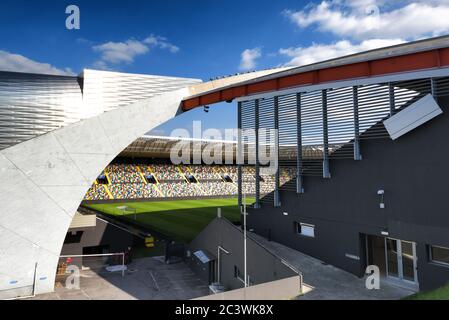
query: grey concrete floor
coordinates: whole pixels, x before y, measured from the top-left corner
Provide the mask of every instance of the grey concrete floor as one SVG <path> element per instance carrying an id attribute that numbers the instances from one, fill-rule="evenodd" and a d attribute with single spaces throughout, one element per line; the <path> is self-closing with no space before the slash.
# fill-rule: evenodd
<path id="1" fill-rule="evenodd" d="M 182 300 L 191 299 L 204 296 L 209 294 L 208 285 L 203 282 L 183 263 L 168 265 L 160 258 L 145 258 L 134 260 L 132 264 L 128 267 L 131 272 L 127 272 L 124 278 L 120 273 L 104 274 L 100 275 L 92 271 L 83 271 L 80 283 L 80 290 L 69 290 L 61 286 L 56 287 L 55 292 L 37 296 L 31 299 L 46 300 L 50 299 L 63 300 L 132 300 L 136 299 L 151 300 L 177 299 Z M 256 234 L 251 234 L 252 237 L 302 272 L 304 279 L 304 295 L 296 298 L 302 300 L 371 300 L 376 299 L 387 300 L 399 299 L 414 293 L 411 290 L 394 285 L 388 282 L 382 281 L 380 290 L 368 290 L 365 286 L 365 280 L 330 265 L 325 264 L 321 261 L 275 242 L 270 242 Z"/>
<path id="2" fill-rule="evenodd" d="M 400 287 L 386 281 L 381 281 L 379 290 L 368 290 L 365 285 L 365 280 L 347 272 L 330 265 L 326 265 L 321 261 L 290 248 L 275 242 L 271 242 L 255 234 L 250 234 L 253 238 L 262 244 L 296 268 L 302 272 L 304 281 L 304 295 L 297 298 L 303 300 L 397 300 L 415 293 L 408 289 Z"/>
<path id="3" fill-rule="evenodd" d="M 70 290 L 58 284 L 53 293 L 38 295 L 31 299 L 44 300 L 157 300 L 163 300 L 167 299 L 184 300 L 195 298 L 209 294 L 208 286 L 195 275 L 185 263 L 180 263 L 168 265 L 160 258 L 145 258 L 134 260 L 128 267 L 129 271 L 122 278 L 121 273 L 103 273 L 99 274 L 92 271 L 81 271 L 80 290 Z"/>

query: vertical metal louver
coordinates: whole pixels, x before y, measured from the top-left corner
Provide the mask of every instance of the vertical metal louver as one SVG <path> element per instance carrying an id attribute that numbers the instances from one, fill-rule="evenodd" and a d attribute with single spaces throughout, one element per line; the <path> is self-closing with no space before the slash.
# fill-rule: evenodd
<path id="1" fill-rule="evenodd" d="M 321 90 L 303 92 L 298 87 L 298 92 L 267 98 L 260 98 L 253 100 L 241 101 L 242 105 L 253 106 L 240 109 L 242 119 L 246 119 L 246 125 L 256 129 L 255 119 L 259 120 L 259 128 L 275 128 L 278 119 L 279 130 L 279 186 L 281 190 L 302 193 L 302 177 L 330 177 L 328 170 L 328 161 L 343 159 L 361 160 L 363 152 L 360 145 L 360 141 L 371 139 L 385 139 L 390 137 L 384 126 L 384 121 L 429 94 L 433 94 L 436 98 L 449 96 L 449 76 L 440 78 L 428 78 L 355 86 L 332 88 Z M 276 179 L 260 175 L 261 199 L 261 204 L 273 204 L 276 185 Z M 276 120 L 274 109 L 276 100 L 278 104 L 278 118 Z M 257 100 L 259 115 L 254 115 Z M 255 173 L 257 166 L 253 165 Z"/>

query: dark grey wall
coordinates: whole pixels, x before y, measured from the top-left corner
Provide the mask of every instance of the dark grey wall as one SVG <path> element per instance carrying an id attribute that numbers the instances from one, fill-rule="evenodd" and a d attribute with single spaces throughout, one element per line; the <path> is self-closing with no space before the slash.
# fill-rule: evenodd
<path id="1" fill-rule="evenodd" d="M 243 232 L 238 228 L 224 218 L 216 218 L 190 243 L 189 248 L 192 254 L 198 250 L 206 250 L 217 257 L 217 247 L 221 246 L 230 252 L 229 254 L 221 253 L 220 256 L 221 282 L 227 290 L 242 288 L 244 286 L 243 282 L 234 277 L 234 266 L 237 266 L 243 274 L 244 266 L 243 261 Z M 266 249 L 250 238 L 248 238 L 247 245 L 247 249 L 248 273 L 253 283 L 258 284 L 278 280 L 297 275 L 296 272 L 285 265 L 275 256 Z M 198 272 L 198 268 L 194 267 L 193 270 Z"/>
<path id="2" fill-rule="evenodd" d="M 115 253 L 124 252 L 129 247 L 133 245 L 134 236 L 133 235 L 102 220 L 97 218 L 95 227 L 75 229 L 70 229 L 69 232 L 83 231 L 80 242 L 74 243 L 64 243 L 62 250 L 61 255 L 79 255 L 83 254 L 83 247 L 91 247 L 103 245 L 109 245 L 109 253 Z"/>
<path id="3" fill-rule="evenodd" d="M 360 233 L 379 235 L 383 229 L 387 229 L 391 237 L 418 243 L 418 269 L 420 288 L 426 290 L 442 285 L 449 281 L 449 268 L 428 263 L 426 245 L 431 244 L 449 247 L 449 99 L 440 100 L 439 103 L 445 113 L 394 141 L 389 139 L 365 140 L 361 142 L 362 161 L 344 160 L 335 160 L 330 163 L 332 178 L 328 180 L 309 177 L 305 178 L 305 194 L 300 195 L 290 192 L 281 192 L 282 208 L 265 207 L 258 210 L 251 210 L 248 220 L 255 232 L 267 236 L 270 229 L 272 239 L 318 258 L 355 274 L 362 275 L 363 262 L 347 258 L 346 254 L 361 256 L 365 253 L 360 243 Z M 294 221 L 314 224 L 316 235 L 314 239 L 305 238 L 296 234 L 293 227 Z M 385 189 L 385 209 L 379 209 L 380 198 L 377 194 L 378 189 Z M 289 216 L 284 216 L 282 212 L 288 212 Z"/>

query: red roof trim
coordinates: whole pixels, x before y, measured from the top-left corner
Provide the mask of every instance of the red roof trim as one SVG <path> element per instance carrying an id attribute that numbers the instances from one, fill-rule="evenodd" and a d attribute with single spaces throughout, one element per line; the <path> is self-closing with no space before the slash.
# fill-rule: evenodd
<path id="1" fill-rule="evenodd" d="M 182 102 L 182 109 L 186 111 L 202 105 L 215 103 L 232 99 L 248 95 L 257 94 L 280 90 L 289 88 L 315 84 L 359 78 L 385 75 L 389 74 L 443 67 L 449 65 L 449 48 L 438 49 L 382 59 L 339 66 L 285 76 L 281 76 L 277 78 L 248 84 L 240 85 L 205 94 L 198 97 L 187 99 Z"/>

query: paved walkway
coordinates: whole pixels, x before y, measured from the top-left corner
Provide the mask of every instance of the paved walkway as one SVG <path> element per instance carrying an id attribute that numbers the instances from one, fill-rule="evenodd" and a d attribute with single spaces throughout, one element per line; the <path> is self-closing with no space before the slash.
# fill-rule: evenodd
<path id="1" fill-rule="evenodd" d="M 359 278 L 354 275 L 330 265 L 326 265 L 321 261 L 290 248 L 275 242 L 269 242 L 266 239 L 252 233 L 251 236 L 283 259 L 302 272 L 304 280 L 304 295 L 297 298 L 308 300 L 355 300 L 394 300 L 402 298 L 415 293 L 407 289 L 398 287 L 391 284 L 381 281 L 381 285 L 379 290 L 368 290 L 365 286 L 365 278 Z"/>
<path id="2" fill-rule="evenodd" d="M 39 295 L 32 299 L 80 300 L 149 299 L 177 299 L 181 300 L 199 297 L 209 294 L 207 285 L 197 278 L 187 265 L 183 263 L 168 265 L 158 258 L 136 259 L 129 267 L 129 271 L 123 279 L 119 273 L 97 275 L 92 271 L 82 271 L 81 288 L 77 290 L 69 290 L 58 286 L 53 293 Z M 381 283 L 381 290 L 366 290 L 365 285 L 365 280 L 330 265 L 325 264 L 321 261 L 275 242 L 270 242 L 259 236 L 251 234 L 252 237 L 302 272 L 304 279 L 304 294 L 297 299 L 315 300 L 319 299 L 326 300 L 338 300 L 381 299 L 385 300 L 398 299 L 409 295 L 414 292 L 393 285 L 389 283 Z"/>
<path id="3" fill-rule="evenodd" d="M 160 258 L 145 258 L 134 260 L 128 267 L 129 270 L 123 278 L 120 272 L 100 275 L 92 271 L 83 271 L 81 277 L 79 290 L 70 290 L 58 285 L 53 293 L 39 295 L 31 299 L 44 300 L 154 300 L 161 300 L 170 299 L 184 300 L 196 298 L 209 294 L 209 290 L 207 284 L 203 283 L 190 269 L 185 263 L 180 263 L 168 265 Z"/>

